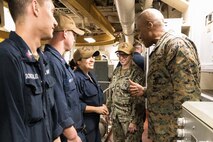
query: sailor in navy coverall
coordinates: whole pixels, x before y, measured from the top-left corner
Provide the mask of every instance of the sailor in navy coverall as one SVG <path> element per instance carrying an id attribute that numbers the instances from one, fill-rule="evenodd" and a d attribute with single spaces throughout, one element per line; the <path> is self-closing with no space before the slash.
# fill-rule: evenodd
<path id="1" fill-rule="evenodd" d="M 83 35 L 84 31 L 81 30 L 76 27 L 75 23 L 71 17 L 61 12 L 57 11 L 54 16 L 58 23 L 58 26 L 54 30 L 53 38 L 49 42 L 45 47 L 45 53 L 48 57 L 50 61 L 51 72 L 53 75 L 56 81 L 54 88 L 54 95 L 59 114 L 58 118 L 61 130 L 63 131 L 63 135 L 61 135 L 61 141 L 64 142 L 71 141 L 80 142 L 86 142 L 84 131 L 83 114 L 83 110 L 80 103 L 79 97 L 80 95 L 76 87 L 75 82 L 75 77 L 74 73 L 64 59 L 63 55 L 66 51 L 70 51 L 74 44 L 75 40 L 75 34 Z"/>
<path id="2" fill-rule="evenodd" d="M 51 128 L 56 128 L 53 121 L 57 118 L 52 88 L 55 82 L 55 81 L 50 74 L 50 72 L 47 60 L 39 48 L 37 49 L 39 56 L 40 56 L 38 60 L 35 59 L 26 43 L 15 32 L 11 32 L 9 38 L 4 41 L 0 44 L 0 111 L 0 141 L 3 142 L 52 142 L 54 138 L 53 139 L 52 133 L 54 133 Z"/>
<path id="3" fill-rule="evenodd" d="M 104 115 L 108 115 L 108 111 L 107 107 L 103 104 L 104 97 L 103 96 L 103 92 L 95 77 L 89 70 L 93 69 L 95 60 L 94 57 L 99 55 L 99 51 L 93 51 L 93 49 L 88 47 L 84 47 L 81 49 L 79 49 L 75 51 L 74 55 L 74 59 L 77 64 L 77 68 L 74 72 L 76 76 L 78 88 L 80 89 L 80 95 L 81 93 L 80 100 L 82 101 L 82 105 L 84 109 L 84 122 L 86 126 L 86 137 L 88 142 L 101 142 L 101 138 L 99 128 L 100 114 Z"/>
<path id="4" fill-rule="evenodd" d="M 63 124 L 62 128 L 65 128 L 73 124 L 79 134 L 77 135 L 81 138 L 82 142 L 86 142 L 84 131 L 83 114 L 83 110 L 80 104 L 80 102 L 79 98 L 80 94 L 77 89 L 75 83 L 75 75 L 60 53 L 54 48 L 50 45 L 46 45 L 45 49 L 45 53 L 49 58 L 51 62 L 51 68 L 53 72 L 54 77 L 56 80 L 56 84 L 54 88 L 55 92 L 56 103 L 58 107 L 59 111 L 59 116 L 61 123 L 64 121 L 64 126 Z M 64 137 L 61 138 L 64 140 L 65 141 Z M 72 123 L 69 122 L 72 121 Z"/>

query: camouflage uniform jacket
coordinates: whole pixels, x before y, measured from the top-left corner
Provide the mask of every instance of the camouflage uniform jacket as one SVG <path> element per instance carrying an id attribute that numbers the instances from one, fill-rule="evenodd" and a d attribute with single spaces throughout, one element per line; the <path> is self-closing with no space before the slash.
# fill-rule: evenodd
<path id="1" fill-rule="evenodd" d="M 157 43 L 154 49 L 150 55 L 149 65 L 148 82 L 148 87 L 146 93 L 148 100 L 149 122 L 149 129 L 151 133 L 162 134 L 170 133 L 170 135 L 175 135 L 176 131 L 176 119 L 180 116 L 181 112 L 181 107 L 182 103 L 189 100 L 194 101 L 199 101 L 200 95 L 201 94 L 199 85 L 200 81 L 200 64 L 196 48 L 193 42 L 183 35 L 179 36 L 166 32 Z"/>
<path id="2" fill-rule="evenodd" d="M 110 88 L 107 93 L 107 105 L 111 113 L 112 120 L 118 117 L 126 120 L 123 121 L 128 121 L 134 123 L 136 123 L 142 120 L 143 116 L 140 115 L 142 115 L 144 110 L 142 107 L 144 107 L 144 97 L 132 97 L 129 92 L 129 79 L 142 85 L 142 84 L 144 80 L 144 73 L 142 69 L 133 63 L 127 71 L 122 75 L 121 72 L 121 66 L 118 67 L 114 70 L 112 80 L 109 86 Z"/>

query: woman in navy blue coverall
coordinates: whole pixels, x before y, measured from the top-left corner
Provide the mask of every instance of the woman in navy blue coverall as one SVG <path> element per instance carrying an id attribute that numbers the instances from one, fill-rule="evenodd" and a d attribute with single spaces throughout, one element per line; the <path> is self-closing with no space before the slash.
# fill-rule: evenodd
<path id="1" fill-rule="evenodd" d="M 82 105 L 84 109 L 84 122 L 86 126 L 86 138 L 88 142 L 101 142 L 101 137 L 99 129 L 100 114 L 104 115 L 108 115 L 108 111 L 107 107 L 103 104 L 103 92 L 100 87 L 100 86 L 97 81 L 93 74 L 89 71 L 94 68 L 94 63 L 95 61 L 94 56 L 98 56 L 99 55 L 99 51 L 94 51 L 93 48 L 86 47 L 82 47 L 84 48 L 77 49 L 75 53 L 74 54 L 74 59 L 77 64 L 77 68 L 75 71 L 76 78 L 78 87 L 81 94 L 80 98 L 82 102 Z"/>

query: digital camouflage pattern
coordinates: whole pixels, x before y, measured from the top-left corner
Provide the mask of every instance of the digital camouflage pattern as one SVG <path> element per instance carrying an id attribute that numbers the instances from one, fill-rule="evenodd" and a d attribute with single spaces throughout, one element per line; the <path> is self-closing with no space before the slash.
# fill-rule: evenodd
<path id="1" fill-rule="evenodd" d="M 148 80 L 148 86 L 146 94 L 148 99 L 149 123 L 149 137 L 155 142 L 171 142 L 177 139 L 176 133 L 177 127 L 177 118 L 181 116 L 182 103 L 189 100 L 194 101 L 199 101 L 201 92 L 199 84 L 200 84 L 200 63 L 198 57 L 197 51 L 194 43 L 185 36 L 177 36 L 171 33 L 165 33 L 162 37 L 157 43 L 152 53 L 150 54 Z"/>
<path id="2" fill-rule="evenodd" d="M 141 68 L 134 64 L 132 64 L 129 69 L 122 73 L 121 66 L 118 67 L 114 70 L 112 80 L 109 86 L 110 88 L 107 93 L 108 97 L 107 98 L 107 106 L 111 113 L 110 114 L 112 121 L 112 130 L 113 134 L 114 142 L 139 142 L 141 139 L 142 134 L 143 130 L 143 116 L 145 112 L 145 106 L 144 97 L 142 96 L 138 97 L 134 97 L 130 95 L 129 90 L 129 79 L 142 85 L 143 85 L 144 79 L 145 78 L 143 70 Z M 128 127 L 130 123 L 130 122 L 135 123 L 137 126 L 138 131 L 132 134 L 131 135 L 128 131 Z"/>

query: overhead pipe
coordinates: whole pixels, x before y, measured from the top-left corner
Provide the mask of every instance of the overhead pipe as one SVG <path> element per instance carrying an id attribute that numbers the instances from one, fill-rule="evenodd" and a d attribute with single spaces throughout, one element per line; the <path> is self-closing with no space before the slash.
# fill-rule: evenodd
<path id="1" fill-rule="evenodd" d="M 144 10 L 148 8 L 151 8 L 153 3 L 153 0 L 145 0 L 144 8 L 143 6 L 142 9 Z"/>
<path id="2" fill-rule="evenodd" d="M 183 13 L 185 13 L 187 11 L 189 4 L 189 2 L 185 0 L 160 0 L 163 2 L 174 8 Z"/>
<path id="3" fill-rule="evenodd" d="M 135 22 L 135 0 L 114 0 L 115 5 L 118 13 L 119 20 L 121 24 L 124 36 L 126 42 L 133 44 L 134 40 L 134 36 Z"/>

